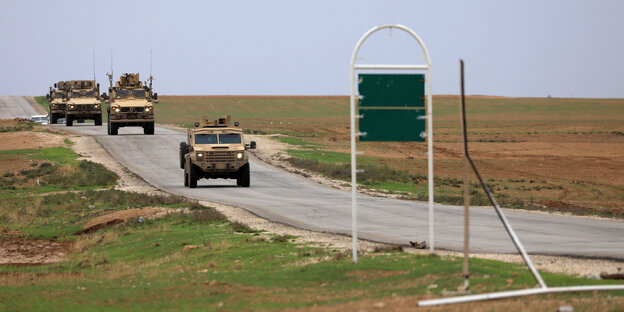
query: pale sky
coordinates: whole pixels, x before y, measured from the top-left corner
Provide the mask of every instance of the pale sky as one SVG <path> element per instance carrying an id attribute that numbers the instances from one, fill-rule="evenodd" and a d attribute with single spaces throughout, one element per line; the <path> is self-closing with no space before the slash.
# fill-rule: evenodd
<path id="1" fill-rule="evenodd" d="M 154 88 L 159 94 L 194 95 L 231 94 L 284 95 L 349 95 L 349 62 L 356 43 L 365 32 L 376 25 L 390 23 L 403 24 L 417 33 L 427 46 L 433 64 L 432 85 L 434 94 L 458 94 L 458 59 L 463 58 L 466 63 L 466 87 L 469 94 L 535 97 L 589 97 L 624 98 L 624 1 L 344 1 L 334 0 L 296 1 L 292 0 L 276 1 L 36 1 L 0 0 L 0 95 L 43 95 L 56 80 L 93 79 L 92 54 L 96 54 L 96 79 L 104 86 L 108 85 L 105 74 L 110 69 L 110 54 L 113 50 L 115 80 L 123 72 L 140 72 L 142 81 L 149 77 L 149 54 L 153 51 Z M 418 45 L 408 36 L 397 31 L 382 31 L 371 37 L 361 49 L 362 63 L 420 64 L 424 62 Z"/>

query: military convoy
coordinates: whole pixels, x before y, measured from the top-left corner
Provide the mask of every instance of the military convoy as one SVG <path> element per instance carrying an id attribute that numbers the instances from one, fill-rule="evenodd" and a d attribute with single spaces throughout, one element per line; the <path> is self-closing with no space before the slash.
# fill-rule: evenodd
<path id="1" fill-rule="evenodd" d="M 152 93 L 152 76 L 149 77 L 149 85 L 147 86 L 140 81 L 138 73 L 134 74 L 127 73 L 121 76 L 113 87 L 113 81 L 112 74 L 108 74 L 110 84 L 108 97 L 105 93 L 103 97 L 108 104 L 107 112 L 108 120 L 108 135 L 117 135 L 120 127 L 136 126 L 143 127 L 144 134 L 149 135 L 154 134 L 154 109 L 153 104 L 157 102 L 157 93 Z"/>
<path id="2" fill-rule="evenodd" d="M 68 92 L 70 91 L 71 87 L 70 81 L 60 81 L 54 84 L 54 90 L 51 86 L 49 93 L 45 95 L 49 104 L 49 123 L 53 124 L 57 123 L 58 119 L 65 117 L 65 113 L 68 96 Z"/>
<path id="3" fill-rule="evenodd" d="M 184 169 L 184 186 L 196 189 L 198 180 L 202 178 L 209 179 L 223 178 L 228 179 L 237 179 L 237 186 L 250 187 L 250 172 L 248 156 L 244 150 L 256 148 L 256 142 L 252 141 L 248 144 L 244 144 L 243 137 L 243 130 L 239 126 L 238 121 L 231 125 L 231 116 L 228 115 L 214 120 L 206 116 L 202 116 L 199 122 L 192 128 L 187 131 L 187 142 L 180 142 L 179 155 L 180 168 Z"/>
<path id="4" fill-rule="evenodd" d="M 99 85 L 95 83 L 95 80 L 72 80 L 70 83 L 70 90 L 68 90 L 68 96 L 65 113 L 65 122 L 66 126 L 72 126 L 75 120 L 82 122 L 86 119 L 90 119 L 94 120 L 95 125 L 102 125 L 102 110 L 100 102 Z"/>

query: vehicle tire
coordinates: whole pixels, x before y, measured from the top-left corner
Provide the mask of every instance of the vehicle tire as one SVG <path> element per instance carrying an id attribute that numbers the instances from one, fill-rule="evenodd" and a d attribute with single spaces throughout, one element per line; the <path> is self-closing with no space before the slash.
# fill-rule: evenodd
<path id="1" fill-rule="evenodd" d="M 152 122 L 147 124 L 143 127 L 145 136 L 146 135 L 153 135 L 154 133 L 154 123 Z"/>
<path id="2" fill-rule="evenodd" d="M 102 124 L 102 116 L 101 114 L 99 115 L 95 115 L 94 120 L 95 125 L 97 126 L 101 126 Z"/>
<path id="3" fill-rule="evenodd" d="M 189 148 L 185 141 L 180 143 L 179 152 L 180 168 L 184 168 L 185 164 L 185 156 L 188 152 Z"/>
<path id="4" fill-rule="evenodd" d="M 58 120 L 58 116 L 55 114 L 50 114 L 50 124 L 56 124 Z"/>
<path id="5" fill-rule="evenodd" d="M 237 185 L 244 187 L 249 187 L 250 185 L 250 170 L 248 162 L 247 164 L 243 165 L 239 171 L 239 175 L 237 179 Z"/>
<path id="6" fill-rule="evenodd" d="M 109 123 L 110 127 L 110 135 L 117 135 L 118 133 L 118 127 L 119 129 L 118 125 L 111 123 Z"/>
<path id="7" fill-rule="evenodd" d="M 185 170 L 184 172 L 184 186 L 187 187 L 189 186 L 189 181 L 188 172 L 187 174 Z"/>
<path id="8" fill-rule="evenodd" d="M 189 187 L 191 188 L 195 188 L 197 187 L 198 175 L 197 168 L 195 165 L 191 164 L 190 166 L 191 166 L 189 171 L 190 171 L 188 175 L 189 177 Z"/>
<path id="9" fill-rule="evenodd" d="M 73 120 L 71 115 L 67 115 L 65 119 L 65 125 L 68 126 L 72 126 L 73 124 Z"/>

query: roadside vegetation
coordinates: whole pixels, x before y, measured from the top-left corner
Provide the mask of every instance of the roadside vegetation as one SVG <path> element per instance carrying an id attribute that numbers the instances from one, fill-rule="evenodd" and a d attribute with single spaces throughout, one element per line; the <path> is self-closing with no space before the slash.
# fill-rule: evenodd
<path id="1" fill-rule="evenodd" d="M 79 156 L 70 150 L 69 140 L 63 140 L 67 146 L 0 151 L 2 185 L 0 189 L 0 248 L 0 307 L 1 311 L 22 311 L 41 310 L 80 311 L 97 309 L 118 310 L 243 310 L 322 309 L 357 310 L 358 304 L 386 307 L 415 307 L 420 299 L 438 297 L 462 286 L 461 259 L 406 253 L 399 247 L 391 246 L 361 255 L 357 265 L 351 264 L 350 251 L 294 242 L 296 237 L 261 232 L 236 222 L 230 222 L 214 209 L 180 197 L 164 195 L 149 195 L 115 190 L 116 176 L 98 164 L 75 159 Z M 602 292 L 598 293 L 564 294 L 532 297 L 531 301 L 511 300 L 469 304 L 471 310 L 495 310 L 501 308 L 551 310 L 566 302 L 579 310 L 596 308 L 616 309 L 624 304 L 624 292 Z M 473 293 L 477 293 L 534 287 L 536 283 L 522 265 L 477 259 L 471 259 Z M 543 273 L 548 285 L 608 284 L 613 282 L 556 274 Z M 119 214 L 156 209 L 162 212 L 161 216 L 121 218 Z M 46 263 L 47 258 L 63 255 L 53 263 Z M 0 143 L 6 134 L 0 133 Z M 42 126 L 33 124 L 36 131 Z"/>

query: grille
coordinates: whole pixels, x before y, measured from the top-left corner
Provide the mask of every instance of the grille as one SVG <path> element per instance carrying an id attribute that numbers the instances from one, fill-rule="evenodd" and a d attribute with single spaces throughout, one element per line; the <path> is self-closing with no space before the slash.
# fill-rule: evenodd
<path id="1" fill-rule="evenodd" d="M 121 107 L 121 112 L 126 112 L 131 113 L 129 112 L 135 113 L 139 113 L 144 111 L 144 107 Z"/>
<path id="2" fill-rule="evenodd" d="M 81 110 L 93 110 L 95 109 L 95 105 L 91 104 L 78 104 L 80 105 L 75 105 L 74 109 Z"/>
<path id="3" fill-rule="evenodd" d="M 232 151 L 212 151 L 210 152 L 205 152 L 205 154 L 204 158 L 205 158 L 207 162 L 235 162 L 236 152 Z"/>

